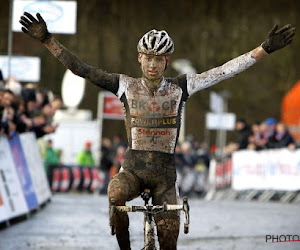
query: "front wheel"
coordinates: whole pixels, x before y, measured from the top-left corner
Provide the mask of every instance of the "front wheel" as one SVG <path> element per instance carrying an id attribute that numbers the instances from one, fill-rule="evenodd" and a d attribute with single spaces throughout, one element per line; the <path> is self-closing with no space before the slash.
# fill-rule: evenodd
<path id="1" fill-rule="evenodd" d="M 189 224 L 190 220 L 189 213 L 189 208 L 188 199 L 187 197 L 183 197 L 183 204 L 184 220 L 184 232 L 185 234 L 189 233 Z"/>
<path id="2" fill-rule="evenodd" d="M 114 221 L 116 210 L 116 200 L 113 198 L 111 198 L 110 201 L 109 215 L 109 219 L 111 231 L 111 235 L 115 235 L 116 234 L 115 229 Z"/>
<path id="3" fill-rule="evenodd" d="M 144 227 L 144 246 L 146 246 L 142 249 L 147 250 L 156 250 L 155 243 L 155 232 L 154 234 L 155 223 L 152 218 L 151 214 L 145 214 Z"/>

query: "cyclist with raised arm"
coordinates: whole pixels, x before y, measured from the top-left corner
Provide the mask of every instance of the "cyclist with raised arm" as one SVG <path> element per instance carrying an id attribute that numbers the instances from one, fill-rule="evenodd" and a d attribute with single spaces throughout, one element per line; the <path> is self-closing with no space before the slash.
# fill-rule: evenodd
<path id="1" fill-rule="evenodd" d="M 174 50 L 174 44 L 166 31 L 151 30 L 140 39 L 137 46 L 138 58 L 143 74 L 142 78 L 134 78 L 121 74 L 110 74 L 98 68 L 87 65 L 62 45 L 48 32 L 46 24 L 39 13 L 35 19 L 31 14 L 25 12 L 20 21 L 23 32 L 40 41 L 46 46 L 48 50 L 76 75 L 86 78 L 96 85 L 110 91 L 120 98 L 124 108 L 125 122 L 129 145 L 129 149 L 126 153 L 123 170 L 111 180 L 108 190 L 108 199 L 114 198 L 117 205 L 125 205 L 125 202 L 137 197 L 146 187 L 152 191 L 154 205 L 161 205 L 165 201 L 169 204 L 177 204 L 179 197 L 175 187 L 176 173 L 174 157 L 174 152 L 179 134 L 181 115 L 185 103 L 191 95 L 200 90 L 206 88 L 235 75 L 248 68 L 267 55 L 290 44 L 296 29 L 289 24 L 278 30 L 278 26 L 274 27 L 268 35 L 266 40 L 259 46 L 251 51 L 236 58 L 220 66 L 199 74 L 180 75 L 174 78 L 165 78 L 164 73 L 170 61 L 170 56 Z M 160 249 L 176 249 L 179 230 L 179 216 L 177 212 L 159 213 L 155 218 Z M 130 249 L 129 230 L 129 221 L 127 213 L 117 213 L 111 224 L 115 230 L 120 249 Z"/>

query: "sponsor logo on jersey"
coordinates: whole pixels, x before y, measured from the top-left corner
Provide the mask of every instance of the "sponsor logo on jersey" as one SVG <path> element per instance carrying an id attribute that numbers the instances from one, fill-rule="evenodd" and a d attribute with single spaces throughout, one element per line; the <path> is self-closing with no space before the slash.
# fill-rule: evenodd
<path id="1" fill-rule="evenodd" d="M 174 127 L 174 124 L 175 126 L 177 122 L 175 117 L 167 118 L 144 118 L 134 117 L 136 118 L 132 118 L 132 125 L 136 126 L 153 127 L 158 127 L 163 126 L 161 127 L 168 126 Z"/>
<path id="2" fill-rule="evenodd" d="M 155 101 L 149 102 L 148 102 L 141 100 L 132 99 L 131 102 L 131 108 L 135 110 L 137 110 L 143 112 L 149 111 L 150 112 L 160 112 L 171 111 L 175 110 L 176 104 L 177 103 L 176 100 L 172 100 L 166 101 L 160 103 Z"/>
<path id="3" fill-rule="evenodd" d="M 139 135 L 154 136 L 152 135 L 159 136 L 166 136 L 171 135 L 171 132 L 168 130 L 167 129 L 163 130 L 148 130 L 140 128 L 139 130 L 138 128 L 138 133 Z"/>

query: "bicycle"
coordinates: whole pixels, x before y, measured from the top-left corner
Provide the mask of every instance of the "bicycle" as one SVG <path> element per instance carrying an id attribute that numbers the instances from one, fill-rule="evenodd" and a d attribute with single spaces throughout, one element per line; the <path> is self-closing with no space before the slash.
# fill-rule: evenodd
<path id="1" fill-rule="evenodd" d="M 183 205 L 170 205 L 165 202 L 163 205 L 158 205 L 148 204 L 151 197 L 151 193 L 149 189 L 145 189 L 141 196 L 145 203 L 145 206 L 116 206 L 116 202 L 114 198 L 111 199 L 111 204 L 109 213 L 110 219 L 111 234 L 115 236 L 115 227 L 111 224 L 112 218 L 117 211 L 122 212 L 144 212 L 144 248 L 142 249 L 149 250 L 156 250 L 155 243 L 155 223 L 153 218 L 153 214 L 169 211 L 178 211 L 182 210 L 184 213 L 184 232 L 186 235 L 189 231 L 189 220 L 190 222 L 189 213 L 189 206 L 187 197 L 183 197 Z"/>

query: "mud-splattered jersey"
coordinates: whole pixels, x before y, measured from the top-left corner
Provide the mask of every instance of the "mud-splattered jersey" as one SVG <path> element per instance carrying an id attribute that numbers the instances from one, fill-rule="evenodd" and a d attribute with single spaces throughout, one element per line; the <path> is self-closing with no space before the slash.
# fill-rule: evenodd
<path id="1" fill-rule="evenodd" d="M 163 79 L 158 89 L 153 94 L 148 88 L 144 82 L 143 78 L 136 79 L 124 75 L 120 75 L 119 88 L 117 95 L 123 104 L 125 116 L 125 122 L 129 143 L 129 147 L 134 150 L 156 151 L 168 153 L 174 153 L 174 151 L 179 132 L 182 109 L 188 96 L 187 91 L 187 81 L 185 75 L 175 78 L 163 78 Z"/>
<path id="2" fill-rule="evenodd" d="M 96 84 L 111 91 L 118 96 L 122 103 L 124 108 L 125 120 L 126 129 L 129 143 L 129 148 L 133 150 L 151 151 L 155 151 L 173 154 L 178 139 L 181 122 L 181 114 L 186 101 L 194 93 L 235 75 L 254 64 L 256 61 L 249 52 L 234 59 L 220 66 L 200 74 L 183 75 L 173 78 L 163 78 L 161 83 L 157 91 L 153 93 L 146 85 L 143 78 L 134 78 L 124 75 L 118 75 L 114 74 L 111 81 L 106 80 L 104 85 L 101 81 Z"/>

